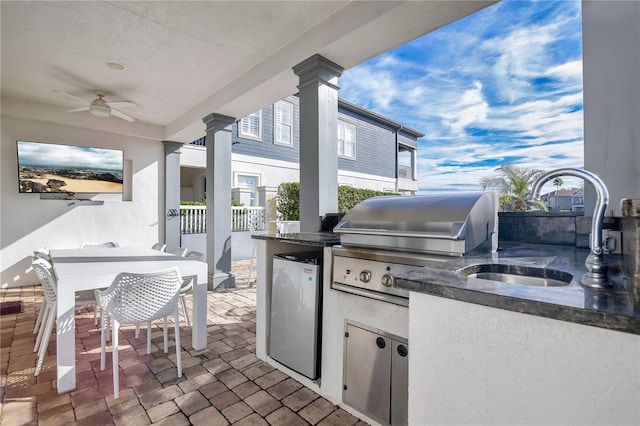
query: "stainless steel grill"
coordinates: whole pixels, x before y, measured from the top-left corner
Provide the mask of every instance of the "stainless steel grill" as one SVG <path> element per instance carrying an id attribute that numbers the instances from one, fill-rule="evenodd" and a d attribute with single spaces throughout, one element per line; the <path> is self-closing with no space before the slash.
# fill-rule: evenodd
<path id="1" fill-rule="evenodd" d="M 351 247 L 380 248 L 388 250 L 414 252 L 453 256 L 461 256 L 485 243 L 491 243 L 496 230 L 497 214 L 495 193 L 489 192 L 483 193 L 466 193 L 451 195 L 427 195 L 396 197 L 376 197 L 363 201 L 346 214 L 333 231 L 339 233 L 342 246 Z"/>
<path id="2" fill-rule="evenodd" d="M 492 192 L 443 195 L 433 195 L 376 197 L 363 201 L 346 214 L 333 230 L 340 235 L 341 246 L 333 247 L 333 288 L 406 306 L 409 292 L 393 287 L 395 275 L 421 267 L 433 262 L 445 261 L 453 256 L 463 256 L 474 250 L 490 252 L 497 250 L 497 195 Z"/>

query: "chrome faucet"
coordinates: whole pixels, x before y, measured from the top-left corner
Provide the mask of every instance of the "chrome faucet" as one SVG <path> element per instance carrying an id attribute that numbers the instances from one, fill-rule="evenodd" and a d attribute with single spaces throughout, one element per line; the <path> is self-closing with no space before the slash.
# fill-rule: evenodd
<path id="1" fill-rule="evenodd" d="M 612 285 L 608 278 L 608 266 L 603 254 L 603 243 L 602 232 L 605 212 L 609 201 L 609 193 L 604 183 L 599 177 L 592 173 L 583 169 L 563 168 L 548 172 L 540 177 L 533 185 L 532 197 L 535 201 L 539 200 L 539 194 L 543 185 L 550 180 L 562 176 L 572 176 L 580 178 L 592 184 L 596 192 L 597 196 L 596 205 L 593 213 L 590 240 L 590 253 L 587 258 L 585 264 L 588 271 L 583 276 L 580 283 L 585 286 L 598 288 L 611 287 Z"/>

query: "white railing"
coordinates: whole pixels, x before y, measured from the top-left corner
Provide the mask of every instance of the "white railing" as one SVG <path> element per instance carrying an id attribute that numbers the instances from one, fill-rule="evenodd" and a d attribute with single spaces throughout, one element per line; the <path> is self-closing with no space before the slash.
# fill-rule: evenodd
<path id="1" fill-rule="evenodd" d="M 181 234 L 185 234 L 206 233 L 206 206 L 188 206 L 184 205 L 180 207 L 180 230 Z"/>
<path id="2" fill-rule="evenodd" d="M 398 165 L 398 178 L 401 179 L 409 180 L 413 179 L 413 170 L 411 166 Z"/>
<path id="3" fill-rule="evenodd" d="M 232 231 L 250 231 L 249 224 L 253 225 L 255 231 L 261 231 L 266 229 L 265 212 L 264 207 L 246 207 L 242 206 L 238 207 L 233 206 L 231 210 Z M 206 233 L 206 206 L 190 206 L 184 205 L 180 207 L 180 230 L 182 234 Z"/>
<path id="4" fill-rule="evenodd" d="M 246 207 L 242 206 L 238 207 L 231 207 L 232 211 L 232 231 L 250 231 L 249 225 L 251 224 L 256 232 L 266 230 L 265 209 L 264 207 Z"/>

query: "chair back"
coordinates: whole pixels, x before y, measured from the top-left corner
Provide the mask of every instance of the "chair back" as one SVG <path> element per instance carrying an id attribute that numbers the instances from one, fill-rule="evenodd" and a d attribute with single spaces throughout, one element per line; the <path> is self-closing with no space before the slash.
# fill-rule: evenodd
<path id="1" fill-rule="evenodd" d="M 57 282 L 53 273 L 51 264 L 42 259 L 36 259 L 32 262 L 32 266 L 44 290 L 45 300 L 54 307 L 57 300 Z"/>
<path id="2" fill-rule="evenodd" d="M 42 259 L 51 264 L 51 260 L 48 249 L 43 247 L 38 249 L 33 252 L 32 259 L 33 261 L 38 259 Z"/>
<path id="3" fill-rule="evenodd" d="M 115 248 L 120 246 L 117 242 L 109 241 L 108 242 L 96 243 L 82 243 L 80 247 L 80 248 L 84 249 L 99 248 Z"/>
<path id="4" fill-rule="evenodd" d="M 160 251 L 165 251 L 166 246 L 167 245 L 159 242 L 154 244 L 153 243 L 152 249 Z"/>
<path id="5" fill-rule="evenodd" d="M 167 252 L 180 256 L 185 256 L 188 250 L 187 248 L 180 247 L 176 247 L 172 249 Z"/>
<path id="6" fill-rule="evenodd" d="M 104 291 L 96 291 L 96 295 L 101 306 L 114 318 L 121 324 L 141 323 L 161 318 L 173 314 L 177 307 L 179 292 L 182 281 L 178 268 L 172 268 L 167 270 L 154 273 L 141 274 L 137 273 L 120 273 L 114 280 L 110 287 Z"/>
<path id="7" fill-rule="evenodd" d="M 190 259 L 199 261 L 203 261 L 204 255 L 204 254 L 198 251 L 192 250 L 190 250 L 183 256 Z"/>

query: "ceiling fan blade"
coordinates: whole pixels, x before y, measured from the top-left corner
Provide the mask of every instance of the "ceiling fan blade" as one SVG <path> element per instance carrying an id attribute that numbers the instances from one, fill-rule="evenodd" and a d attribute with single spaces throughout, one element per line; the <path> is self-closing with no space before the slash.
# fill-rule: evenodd
<path id="1" fill-rule="evenodd" d="M 106 104 L 111 107 L 120 108 L 126 108 L 134 107 L 138 106 L 134 103 L 130 101 L 107 101 Z"/>
<path id="2" fill-rule="evenodd" d="M 75 112 L 88 111 L 89 109 L 89 107 L 80 107 L 82 108 L 78 108 L 66 110 L 66 112 Z"/>
<path id="3" fill-rule="evenodd" d="M 130 122 L 134 122 L 137 120 L 136 119 L 116 109 L 112 108 L 111 111 L 111 115 L 112 115 Z"/>
<path id="4" fill-rule="evenodd" d="M 78 100 L 76 101 L 86 102 L 85 100 L 78 97 L 65 92 L 60 90 L 51 90 L 55 93 L 62 95 L 71 99 Z"/>

